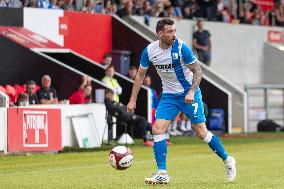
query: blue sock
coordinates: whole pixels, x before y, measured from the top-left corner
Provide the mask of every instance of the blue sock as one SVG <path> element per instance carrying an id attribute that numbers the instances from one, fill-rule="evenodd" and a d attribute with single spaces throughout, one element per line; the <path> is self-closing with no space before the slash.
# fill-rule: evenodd
<path id="1" fill-rule="evenodd" d="M 218 137 L 213 134 L 209 131 L 208 132 L 204 140 L 204 141 L 208 143 L 209 147 L 221 158 L 222 158 L 224 162 L 227 159 L 228 155 L 226 151 L 218 138 Z"/>
<path id="2" fill-rule="evenodd" d="M 154 153 L 158 169 L 159 170 L 166 170 L 166 164 L 167 146 L 165 136 L 166 135 L 154 135 Z"/>

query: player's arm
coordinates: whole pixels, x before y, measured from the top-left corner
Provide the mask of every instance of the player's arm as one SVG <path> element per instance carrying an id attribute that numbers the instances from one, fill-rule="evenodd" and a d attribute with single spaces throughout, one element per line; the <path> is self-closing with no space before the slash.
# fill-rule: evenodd
<path id="1" fill-rule="evenodd" d="M 193 74 L 192 84 L 190 89 L 189 92 L 195 93 L 195 91 L 199 85 L 201 81 L 202 77 L 202 72 L 200 64 L 198 60 L 197 59 L 194 63 L 190 64 L 188 64 L 188 67 Z"/>
<path id="2" fill-rule="evenodd" d="M 148 68 L 150 64 L 149 55 L 148 57 L 148 52 L 147 48 L 145 48 L 142 53 L 140 61 L 140 66 L 138 70 L 132 90 L 132 92 L 130 100 L 127 106 L 127 111 L 133 113 L 135 108 L 136 108 L 136 102 L 138 93 L 140 89 L 146 73 Z"/>
<path id="3" fill-rule="evenodd" d="M 185 102 L 188 103 L 194 103 L 194 96 L 195 92 L 199 85 L 201 81 L 202 77 L 202 71 L 198 60 L 197 59 L 194 63 L 190 64 L 188 64 L 188 67 L 193 74 L 192 84 L 190 89 L 185 97 Z"/>
<path id="4" fill-rule="evenodd" d="M 190 48 L 184 43 L 182 45 L 181 51 L 184 63 L 185 63 L 193 74 L 193 77 L 191 87 L 188 93 L 185 97 L 185 102 L 188 103 L 194 103 L 194 96 L 195 92 L 199 85 L 202 78 L 202 71 L 199 62 L 195 56 Z"/>
<path id="5" fill-rule="evenodd" d="M 144 79 L 145 75 L 147 71 L 148 70 L 141 67 L 139 67 L 137 74 L 135 78 L 135 80 L 132 90 L 132 92 L 130 100 L 127 106 L 127 110 L 128 112 L 132 112 L 133 114 L 135 107 L 136 109 L 136 104 L 138 93 L 139 92 Z"/>

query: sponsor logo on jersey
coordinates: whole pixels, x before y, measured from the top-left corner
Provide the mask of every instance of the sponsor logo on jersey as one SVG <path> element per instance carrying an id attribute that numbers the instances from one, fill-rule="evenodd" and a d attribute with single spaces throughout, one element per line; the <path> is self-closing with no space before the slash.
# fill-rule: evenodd
<path id="1" fill-rule="evenodd" d="M 162 65 L 155 65 L 156 68 L 159 69 L 167 70 L 172 69 L 175 67 L 173 64 L 166 64 Z"/>

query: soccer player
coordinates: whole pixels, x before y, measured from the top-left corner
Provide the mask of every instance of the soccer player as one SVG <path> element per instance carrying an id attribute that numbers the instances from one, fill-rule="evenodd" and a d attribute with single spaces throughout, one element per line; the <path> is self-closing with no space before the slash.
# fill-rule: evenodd
<path id="1" fill-rule="evenodd" d="M 227 154 L 219 139 L 207 129 L 205 124 L 204 107 L 203 107 L 201 91 L 199 85 L 202 78 L 202 71 L 198 61 L 189 47 L 182 41 L 176 38 L 176 30 L 173 19 L 162 19 L 157 22 L 156 31 L 159 40 L 152 43 L 147 46 L 142 53 L 140 61 L 140 66 L 134 83 L 130 100 L 127 106 L 128 112 L 134 112 L 136 105 L 137 95 L 139 91 L 148 67 L 152 64 L 155 66 L 158 73 L 161 78 L 163 86 L 163 94 L 156 112 L 156 120 L 152 129 L 154 137 L 154 154 L 157 164 L 158 170 L 152 177 L 144 179 L 146 184 L 165 184 L 169 183 L 169 177 L 166 170 L 166 163 L 167 147 L 165 137 L 165 133 L 172 120 L 174 120 L 179 111 L 183 112 L 191 120 L 193 128 L 199 138 L 208 144 L 208 145 L 224 162 L 226 169 L 226 176 L 228 181 L 231 182 L 235 179 L 236 174 L 235 159 Z"/>

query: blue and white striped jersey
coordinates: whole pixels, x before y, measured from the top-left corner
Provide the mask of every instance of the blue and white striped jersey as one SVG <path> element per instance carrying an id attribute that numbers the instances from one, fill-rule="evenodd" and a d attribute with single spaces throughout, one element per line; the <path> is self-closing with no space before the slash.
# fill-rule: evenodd
<path id="1" fill-rule="evenodd" d="M 161 49 L 159 46 L 159 41 L 156 41 L 148 45 L 144 50 L 141 56 L 140 63 L 140 67 L 147 69 L 151 63 L 155 66 L 158 73 L 162 81 L 163 89 L 163 93 L 182 94 L 187 93 L 191 86 L 193 74 L 190 70 L 187 65 L 193 63 L 198 59 L 194 55 L 190 47 L 187 46 L 182 40 L 176 39 L 172 46 L 167 49 Z"/>

